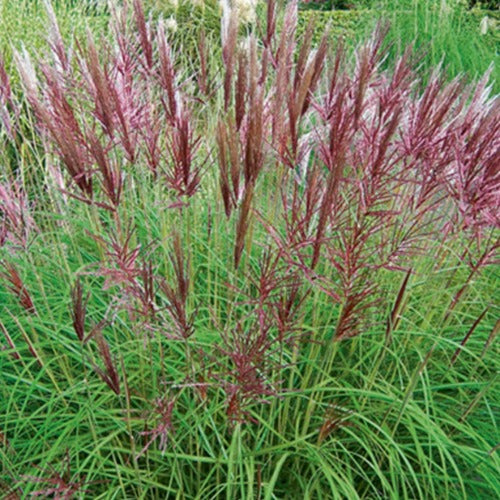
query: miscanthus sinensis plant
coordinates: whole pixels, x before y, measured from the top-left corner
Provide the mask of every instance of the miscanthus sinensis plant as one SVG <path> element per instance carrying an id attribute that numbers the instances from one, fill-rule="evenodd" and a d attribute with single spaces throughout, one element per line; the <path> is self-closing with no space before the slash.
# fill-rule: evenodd
<path id="1" fill-rule="evenodd" d="M 113 10 L 109 36 L 96 39 L 90 32 L 69 46 L 63 42 L 50 3 L 48 51 L 34 59 L 21 49 L 15 55 L 24 93 L 12 91 L 9 75 L 0 64 L 2 163 L 0 183 L 1 306 L 0 443 L 2 483 L 16 499 L 20 496 L 154 498 L 454 498 L 492 494 L 497 457 L 495 431 L 495 313 L 493 264 L 498 251 L 500 135 L 499 100 L 489 92 L 488 75 L 473 85 L 458 78 L 446 84 L 439 67 L 424 86 L 412 66 L 410 47 L 390 70 L 383 70 L 384 28 L 380 27 L 351 57 L 325 35 L 317 48 L 311 48 L 312 24 L 301 40 L 296 40 L 297 6 L 291 2 L 283 13 L 273 0 L 251 34 L 243 39 L 239 19 L 228 5 L 223 17 L 221 60 L 201 36 L 195 62 L 172 48 L 174 34 L 146 16 L 139 0 Z"/>

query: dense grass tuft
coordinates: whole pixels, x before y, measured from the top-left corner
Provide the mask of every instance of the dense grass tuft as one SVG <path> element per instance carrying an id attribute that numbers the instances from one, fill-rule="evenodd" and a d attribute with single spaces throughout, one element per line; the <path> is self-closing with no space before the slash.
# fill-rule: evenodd
<path id="1" fill-rule="evenodd" d="M 135 0 L 123 9 L 110 9 L 111 23 L 105 38 L 88 32 L 69 44 L 50 4 L 46 4 L 50 33 L 46 50 L 34 53 L 15 47 L 12 62 L 0 64 L 0 265 L 0 487 L 17 499 L 25 496 L 111 498 L 494 498 L 497 492 L 498 312 L 494 263 L 498 260 L 500 131 L 499 99 L 492 94 L 488 73 L 473 84 L 460 77 L 449 82 L 439 66 L 426 79 L 411 65 L 415 54 L 408 48 L 388 68 L 383 57 L 389 29 L 381 25 L 353 54 L 325 33 L 315 48 L 313 23 L 297 38 L 297 5 L 281 10 L 273 0 L 254 24 L 242 21 L 224 6 L 219 46 L 201 30 L 188 51 L 164 21 L 145 15 L 142 2 Z M 20 76 L 13 84 L 13 63 Z"/>

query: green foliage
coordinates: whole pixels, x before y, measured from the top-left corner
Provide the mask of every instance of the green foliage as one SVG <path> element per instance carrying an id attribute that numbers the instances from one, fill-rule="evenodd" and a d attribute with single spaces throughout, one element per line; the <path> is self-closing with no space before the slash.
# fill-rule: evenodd
<path id="1" fill-rule="evenodd" d="M 318 44 L 325 30 L 329 29 L 332 37 L 333 38 L 341 37 L 348 42 L 353 42 L 357 40 L 359 32 L 364 32 L 367 24 L 371 18 L 371 14 L 369 11 L 359 10 L 343 11 L 345 10 L 331 11 L 316 11 L 304 10 L 299 13 L 299 17 L 297 34 L 299 39 L 304 32 L 309 22 L 313 21 L 315 24 L 315 28 L 313 36 L 314 43 Z"/>
<path id="2" fill-rule="evenodd" d="M 394 9 L 394 3 L 384 0 L 381 5 L 380 19 L 390 21 L 388 41 L 393 43 L 388 56 L 393 59 L 408 43 L 413 42 L 416 49 L 422 53 L 421 67 L 422 75 L 427 76 L 441 61 L 450 78 L 464 73 L 470 78 L 479 78 L 496 60 L 499 47 L 495 29 L 482 36 L 480 29 L 480 20 L 485 14 L 467 10 L 462 5 L 447 2 L 416 0 L 405 0 L 398 3 L 398 10 Z M 497 92 L 499 87 L 500 68 L 496 65 L 491 79 Z"/>
<path id="3" fill-rule="evenodd" d="M 452 4 L 443 4 L 436 0 L 403 0 L 397 3 L 383 0 L 379 2 L 372 2 L 373 10 L 327 11 L 314 11 L 304 10 L 299 13 L 299 33 L 302 34 L 309 21 L 314 18 L 317 26 L 313 39 L 318 43 L 324 30 L 329 26 L 333 37 L 340 36 L 351 45 L 358 44 L 372 32 L 378 23 L 388 24 L 389 28 L 387 39 L 387 59 L 386 63 L 390 65 L 409 43 L 413 43 L 418 52 L 423 54 L 420 64 L 422 77 L 426 78 L 441 61 L 450 79 L 464 73 L 470 78 L 478 78 L 493 64 L 492 82 L 496 92 L 500 89 L 500 68 L 495 64 L 500 46 L 498 23 L 499 11 L 466 10 L 460 3 Z M 481 34 L 481 23 L 486 15 L 490 18 L 489 29 L 485 34 Z"/>
<path id="4" fill-rule="evenodd" d="M 149 0 L 145 5 L 145 11 L 155 19 L 161 18 L 165 19 L 172 18 L 176 20 L 177 24 L 177 37 L 181 37 L 184 42 L 187 38 L 196 34 L 202 29 L 207 33 L 212 33 L 218 36 L 220 35 L 221 11 L 218 0 L 205 0 L 199 4 L 190 0 L 179 0 L 175 2 L 162 0 Z"/>
<path id="5" fill-rule="evenodd" d="M 468 0 L 468 3 L 469 7 L 473 7 L 481 9 L 492 10 L 490 11 L 496 10 L 498 13 L 499 9 L 499 4 L 498 0 Z"/>
<path id="6" fill-rule="evenodd" d="M 320 10 L 325 11 L 338 10 L 342 10 L 365 9 L 370 7 L 373 2 L 370 0 L 320 0 L 316 1 L 299 2 L 299 8 L 305 10 Z"/>
<path id="7" fill-rule="evenodd" d="M 225 428 L 223 398 L 204 400 L 190 387 L 174 389 L 178 399 L 173 419 L 175 432 L 164 452 L 151 447 L 146 456 L 137 457 L 146 441 L 145 422 L 154 425 L 148 400 L 163 389 L 162 378 L 179 378 L 186 360 L 183 348 L 155 334 L 145 344 L 121 314 L 105 330 L 130 391 L 116 397 L 93 372 L 89 360 L 71 328 L 69 291 L 74 273 L 97 261 L 99 249 L 84 233 L 95 230 L 90 221 L 82 224 L 84 214 L 76 210 L 63 222 L 72 226 L 72 232 L 47 234 L 33 242 L 30 261 L 18 262 L 27 286 L 39 307 L 39 316 L 27 318 L 5 289 L 0 289 L 0 302 L 11 310 L 0 317 L 5 329 L 15 335 L 22 362 L 11 357 L 13 349 L 0 350 L 0 430 L 6 441 L 0 441 L 0 478 L 7 486 L 19 485 L 26 495 L 42 488 L 25 477 L 48 477 L 52 467 L 61 473 L 67 449 L 71 450 L 71 473 L 76 481 L 85 478 L 91 498 L 173 498 L 181 490 L 184 498 L 207 500 L 215 498 L 337 498 L 494 498 L 497 486 L 495 480 L 500 461 L 494 448 L 499 441 L 495 410 L 500 398 L 495 376 L 498 363 L 498 343 L 480 356 L 495 319 L 493 312 L 487 316 L 452 368 L 448 361 L 496 285 L 494 277 L 481 279 L 460 303 L 450 323 L 434 327 L 460 281 L 456 275 L 446 290 L 442 284 L 453 276 L 459 261 L 449 254 L 449 268 L 441 274 L 428 275 L 433 263 L 422 261 L 409 289 L 408 302 L 391 346 L 386 346 L 375 330 L 329 349 L 330 365 L 326 368 L 320 344 L 304 350 L 281 375 L 296 388 L 271 406 L 264 405 L 252 415 L 258 423 Z M 227 276 L 226 260 L 231 258 L 224 233 L 209 240 L 204 236 L 208 214 L 200 202 L 189 210 L 192 235 L 191 265 L 200 272 L 199 300 L 212 297 L 214 312 L 225 308 L 213 278 Z M 144 208 L 135 207 L 139 239 L 149 239 L 153 219 L 167 231 L 178 223 L 168 211 L 155 211 L 155 194 L 142 192 Z M 318 295 L 303 324 L 313 332 L 319 320 L 331 316 L 331 305 Z M 107 312 L 107 293 L 97 293 L 95 285 L 89 305 L 89 324 L 97 323 Z M 196 324 L 198 342 L 218 337 L 208 317 Z M 40 366 L 31 355 L 24 336 L 34 343 L 44 366 Z M 396 293 L 398 283 L 388 283 L 388 293 Z M 322 438 L 319 433 L 325 422 L 329 423 Z"/>
<path id="8" fill-rule="evenodd" d="M 128 311 L 120 309 L 118 287 L 103 289 L 104 278 L 94 274 L 105 261 L 105 251 L 89 234 L 115 234 L 124 228 L 116 220 L 133 220 L 132 248 L 142 244 L 140 256 L 154 259 L 156 274 L 168 280 L 173 278 L 171 234 L 180 234 L 191 279 L 188 309 L 197 312 L 194 337 L 188 342 L 212 354 L 203 361 L 210 367 L 220 353 L 211 347 L 225 329 L 236 328 L 238 308 L 244 309 L 236 288 L 254 291 L 255 283 L 246 278 L 261 266 L 261 247 L 248 248 L 239 271 L 231 266 L 237 222 L 224 214 L 216 171 L 206 172 L 200 193 L 185 205 L 171 208 L 176 199 L 148 173 L 143 159 L 126 172 L 127 190 L 116 216 L 67 196 L 54 186 L 51 170 L 56 159 L 31 145 L 37 132 L 28 113 L 17 145 L 9 143 L 0 127 L 0 182 L 13 176 L 6 165 L 11 163 L 30 198 L 30 209 L 43 231 L 33 231 L 27 250 L 0 246 L 0 273 L 4 262 L 14 263 L 36 307 L 36 315 L 25 310 L 3 277 L 0 283 L 0 494 L 11 490 L 24 498 L 47 486 L 32 479 L 64 473 L 67 453 L 70 461 L 69 482 L 85 481 L 86 498 L 278 499 L 343 499 L 372 498 L 485 499 L 498 497 L 499 435 L 496 410 L 500 404 L 497 288 L 498 275 L 493 268 L 476 275 L 448 315 L 448 309 L 470 273 L 462 259 L 466 242 L 457 239 L 448 246 L 429 241 L 430 253 L 418 255 L 390 343 L 383 335 L 389 310 L 380 307 L 360 336 L 334 343 L 329 342 L 340 308 L 318 288 L 313 291 L 297 326 L 313 340 L 275 354 L 285 366 L 276 376 L 285 388 L 271 404 L 255 405 L 250 414 L 254 423 L 229 425 L 223 391 L 203 396 L 203 375 L 210 370 L 200 364 L 186 379 L 184 368 L 192 363 L 186 342 L 168 339 L 164 331 L 147 329 Z M 387 65 L 412 37 L 430 55 L 421 62 L 424 75 L 445 53 L 450 75 L 466 70 L 473 75 L 489 65 L 498 40 L 491 34 L 477 35 L 483 13 L 475 11 L 435 21 L 420 8 L 404 13 L 388 11 L 393 23 L 389 35 L 394 43 Z M 209 76 L 220 75 L 220 14 L 215 0 L 203 9 L 182 1 L 177 9 L 158 0 L 149 5 L 152 17 L 176 18 L 177 30 L 169 32 L 180 74 L 187 79 L 197 66 L 197 40 L 204 31 L 210 51 Z M 46 18 L 40 2 L 0 0 L 0 43 L 9 63 L 11 42 L 33 53 L 45 50 Z M 99 378 L 92 363 L 101 363 L 94 342 L 79 342 L 73 327 L 71 291 L 77 274 L 92 292 L 87 303 L 86 334 L 106 318 L 103 330 L 118 369 L 122 391 L 118 396 Z M 310 19 L 316 19 L 315 41 L 330 24 L 333 36 L 342 36 L 352 46 L 373 28 L 373 11 L 300 12 L 298 40 Z M 176 396 L 172 433 L 164 451 L 154 444 L 141 455 L 156 422 L 151 402 L 160 393 Z M 108 18 L 55 3 L 65 40 L 89 26 L 101 34 Z M 255 196 L 259 213 L 278 215 L 277 167 L 273 159 L 265 178 L 259 180 Z M 213 138 L 220 116 L 209 105 L 193 119 L 196 133 Z M 400 276 L 382 272 L 376 276 L 387 298 L 396 297 L 401 286 Z M 254 226 L 253 240 L 266 242 L 264 231 Z M 466 345 L 461 344 L 477 319 L 481 319 Z M 464 34 L 451 32 L 459 27 L 466 29 Z M 436 272 L 436 255 L 443 261 Z"/>
<path id="9" fill-rule="evenodd" d="M 0 55 L 3 59 L 10 73 L 15 77 L 15 71 L 11 70 L 12 56 L 12 48 L 19 50 L 23 45 L 31 53 L 47 50 L 47 14 L 42 0 L 0 0 Z M 108 16 L 99 8 L 91 8 L 83 2 L 74 2 L 61 1 L 52 3 L 57 16 L 62 36 L 65 40 L 70 41 L 74 35 L 83 36 L 88 25 L 96 33 L 103 33 L 108 22 Z"/>
<path id="10" fill-rule="evenodd" d="M 164 19 L 167 26 L 169 42 L 175 47 L 182 47 L 182 51 L 186 61 L 191 61 L 194 67 L 198 66 L 199 48 L 200 40 L 203 39 L 206 46 L 212 50 L 219 51 L 221 35 L 221 11 L 218 0 L 205 0 L 201 3 L 197 3 L 190 0 L 179 0 L 175 2 L 168 0 L 148 0 L 145 4 L 145 12 L 154 19 Z"/>

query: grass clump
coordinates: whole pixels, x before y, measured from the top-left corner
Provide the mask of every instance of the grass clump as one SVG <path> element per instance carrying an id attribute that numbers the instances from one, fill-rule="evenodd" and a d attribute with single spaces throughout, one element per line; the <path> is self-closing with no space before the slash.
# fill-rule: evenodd
<path id="1" fill-rule="evenodd" d="M 477 78 L 493 65 L 493 79 L 494 91 L 498 93 L 499 69 L 496 63 L 499 49 L 498 28 L 493 27 L 485 32 L 481 30 L 481 22 L 485 15 L 495 16 L 493 13 L 467 9 L 463 2 L 452 0 L 440 1 L 405 0 L 398 2 L 381 2 L 378 6 L 384 20 L 389 21 L 390 25 L 387 41 L 395 43 L 390 52 L 390 57 L 396 57 L 408 42 L 413 42 L 416 49 L 424 55 L 420 63 L 422 74 L 429 75 L 438 64 L 443 63 L 447 75 L 451 78 L 465 73 L 468 78 Z"/>
<path id="2" fill-rule="evenodd" d="M 19 49 L 23 45 L 29 50 L 34 53 L 41 50 L 46 50 L 47 30 L 48 19 L 44 0 L 0 0 L 0 51 L 6 65 L 11 69 L 12 53 L 12 47 Z M 108 21 L 105 8 L 97 6 L 93 7 L 85 2 L 77 2 L 59 1 L 54 3 L 53 7 L 57 16 L 60 31 L 66 42 L 70 43 L 74 34 L 81 36 L 85 34 L 87 23 L 91 23 L 94 31 L 99 31 L 104 29 Z M 15 78 L 15 73 L 12 69 L 11 76 Z"/>
<path id="3" fill-rule="evenodd" d="M 329 27 L 334 38 L 341 36 L 350 47 L 360 43 L 373 31 L 377 23 L 388 23 L 389 29 L 386 39 L 386 62 L 392 65 L 399 55 L 409 43 L 413 43 L 417 53 L 421 55 L 419 72 L 426 79 L 438 64 L 443 64 L 444 72 L 450 79 L 465 73 L 470 78 L 477 78 L 493 65 L 493 79 L 494 91 L 498 92 L 499 71 L 496 63 L 499 49 L 498 10 L 483 10 L 487 5 L 476 5 L 471 10 L 465 2 L 457 0 L 403 0 L 398 2 L 378 0 L 361 3 L 354 3 L 346 10 L 329 10 L 332 6 L 327 2 L 320 3 L 321 10 L 311 10 L 312 3 L 302 4 L 304 10 L 300 11 L 299 36 L 311 18 L 317 23 L 314 38 L 316 43 L 320 40 L 322 32 Z"/>
<path id="4" fill-rule="evenodd" d="M 2 155 L 6 159 L 23 147 L 29 152 L 0 170 L 0 415 L 1 485 L 17 496 L 160 498 L 443 498 L 494 497 L 497 486 L 497 335 L 494 262 L 498 253 L 499 147 L 498 98 L 491 94 L 487 75 L 473 85 L 460 78 L 448 83 L 438 68 L 425 84 L 412 67 L 408 49 L 390 70 L 383 67 L 384 30 L 380 28 L 350 57 L 340 44 L 330 47 L 327 33 L 312 50 L 313 25 L 297 41 L 297 8 L 292 3 L 283 13 L 271 0 L 264 19 L 247 39 L 231 9 L 224 11 L 220 50 L 200 42 L 194 65 L 162 21 L 148 21 L 139 0 L 123 9 L 113 11 L 109 40 L 85 36 L 70 51 L 48 5 L 51 31 L 49 55 L 14 54 L 25 94 L 10 93 L 9 71 L 0 71 Z"/>

